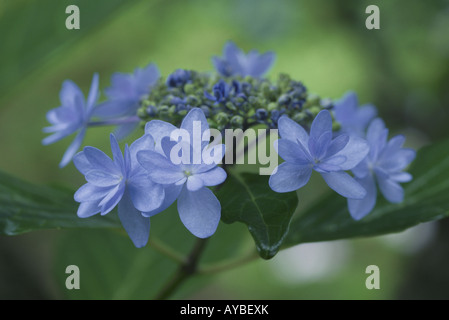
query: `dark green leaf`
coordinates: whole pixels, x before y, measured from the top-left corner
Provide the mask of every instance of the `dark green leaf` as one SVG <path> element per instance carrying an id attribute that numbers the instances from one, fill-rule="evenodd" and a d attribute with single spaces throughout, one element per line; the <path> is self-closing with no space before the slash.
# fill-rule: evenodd
<path id="1" fill-rule="evenodd" d="M 359 221 L 353 220 L 348 213 L 346 199 L 334 193 L 324 198 L 300 214 L 292 220 L 289 232 L 284 242 L 283 247 L 293 246 L 300 243 L 341 239 L 359 237 L 373 236 L 402 231 L 421 223 L 440 219 L 449 216 L 449 140 L 423 148 L 419 152 L 409 171 L 415 178 L 409 183 L 404 185 L 405 195 L 404 201 L 399 204 L 390 204 L 379 196 L 377 206 L 369 215 Z"/>
<path id="2" fill-rule="evenodd" d="M 0 172 L 0 234 L 13 235 L 39 229 L 62 228 L 87 227 L 97 228 L 100 227 L 117 227 L 121 225 L 112 215 L 102 216 L 95 216 L 90 218 L 84 219 L 79 218 L 76 214 L 78 205 L 73 199 L 73 192 L 50 187 L 38 186 L 32 184 L 18 179 L 5 173 Z"/>
<path id="3" fill-rule="evenodd" d="M 268 184 L 268 176 L 244 173 L 238 175 L 230 173 L 224 185 L 219 189 L 218 194 L 222 208 L 222 221 L 226 223 L 232 223 L 238 221 L 246 224 L 254 239 L 260 256 L 266 259 L 272 258 L 278 251 L 288 231 L 290 220 L 296 208 L 298 201 L 296 193 L 280 194 L 271 190 Z"/>

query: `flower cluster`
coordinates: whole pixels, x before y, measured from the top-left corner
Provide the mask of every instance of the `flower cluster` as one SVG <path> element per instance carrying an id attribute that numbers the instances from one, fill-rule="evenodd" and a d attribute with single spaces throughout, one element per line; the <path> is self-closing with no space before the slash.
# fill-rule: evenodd
<path id="1" fill-rule="evenodd" d="M 199 72 L 192 70 L 177 69 L 164 80 L 154 63 L 136 70 L 131 74 L 114 73 L 111 80 L 111 86 L 105 89 L 106 100 L 99 103 L 99 75 L 94 75 L 87 100 L 76 84 L 68 80 L 64 82 L 60 94 L 61 106 L 47 112 L 47 119 L 52 126 L 44 128 L 44 132 L 53 134 L 43 139 L 43 144 L 50 144 L 76 132 L 76 137 L 63 156 L 60 167 L 67 165 L 72 159 L 77 169 L 85 176 L 86 182 L 75 194 L 74 199 L 79 202 L 78 217 L 85 218 L 97 214 L 105 215 L 117 208 L 119 219 L 136 247 L 143 247 L 148 242 L 151 216 L 165 211 L 176 201 L 180 220 L 193 235 L 204 239 L 215 233 L 221 216 L 221 205 L 212 188 L 225 182 L 227 173 L 221 163 L 226 146 L 213 138 L 209 130 L 246 129 L 256 125 L 278 130 L 281 138 L 275 142 L 275 149 L 284 162 L 275 169 L 268 182 L 274 192 L 292 192 L 306 185 L 314 171 L 320 174 L 329 187 L 348 200 L 349 212 L 354 219 L 361 219 L 373 209 L 376 202 L 378 184 L 382 194 L 391 202 L 402 202 L 403 191 L 399 183 L 411 180 L 411 176 L 404 171 L 416 154 L 413 150 L 402 148 L 404 137 L 398 136 L 387 141 L 388 131 L 373 105 L 358 106 L 356 95 L 352 91 L 336 102 L 309 93 L 303 83 L 281 73 L 274 82 L 264 77 L 276 58 L 273 52 L 260 53 L 254 50 L 246 54 L 230 41 L 225 46 L 222 57 L 212 57 L 216 73 Z M 110 137 L 112 159 L 97 148 L 87 146 L 79 152 L 87 128 L 100 125 L 114 126 L 115 130 Z M 143 136 L 121 150 L 118 142 L 140 126 L 144 131 Z"/>

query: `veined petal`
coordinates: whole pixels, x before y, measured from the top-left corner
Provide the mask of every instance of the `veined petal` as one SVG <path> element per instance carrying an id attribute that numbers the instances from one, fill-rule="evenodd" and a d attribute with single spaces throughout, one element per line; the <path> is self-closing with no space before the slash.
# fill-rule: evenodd
<path id="1" fill-rule="evenodd" d="M 84 153 L 84 151 L 79 151 L 73 158 L 73 162 L 76 168 L 84 175 L 86 175 L 88 171 L 95 169 L 92 165 L 88 160 Z"/>
<path id="2" fill-rule="evenodd" d="M 324 133 L 328 138 L 330 140 L 332 136 L 332 118 L 328 110 L 321 110 L 318 114 L 313 121 L 310 131 L 309 144 L 308 142 L 309 150 L 315 149 L 315 145 L 320 139 Z M 329 135 L 330 132 L 330 137 Z"/>
<path id="3" fill-rule="evenodd" d="M 148 134 L 152 134 L 150 135 L 154 138 L 155 144 L 155 150 L 160 153 L 163 154 L 162 145 L 161 145 L 163 137 L 170 137 L 171 133 L 175 130 L 177 130 L 177 128 L 173 125 L 164 121 L 158 120 L 153 120 L 149 122 L 148 122 L 145 127 L 145 133 Z"/>
<path id="4" fill-rule="evenodd" d="M 281 139 L 274 141 L 274 146 L 278 153 L 281 158 L 288 162 L 306 165 L 312 161 L 311 157 L 305 149 L 301 148 L 299 144 L 287 139 Z"/>
<path id="5" fill-rule="evenodd" d="M 88 202 L 98 200 L 98 202 L 103 198 L 110 192 L 112 188 L 105 187 L 99 187 L 94 185 L 90 183 L 86 183 L 77 190 L 74 195 L 74 200 L 78 202 Z"/>
<path id="6" fill-rule="evenodd" d="M 137 158 L 137 152 L 140 151 L 146 150 L 153 151 L 155 150 L 155 143 L 153 137 L 149 134 L 144 134 L 143 136 L 136 140 L 132 143 L 129 149 L 130 151 L 131 160 L 133 165 L 134 166 L 138 165 Z"/>
<path id="7" fill-rule="evenodd" d="M 190 142 L 193 146 L 198 145 L 201 147 L 202 143 L 203 134 L 205 134 L 204 139 L 208 141 L 210 139 L 210 135 L 211 134 L 207 135 L 209 127 L 207 120 L 203 111 L 199 108 L 192 108 L 184 118 L 181 124 L 180 128 L 185 130 L 189 133 L 190 137 Z M 196 137 L 198 141 L 194 140 Z"/>
<path id="8" fill-rule="evenodd" d="M 399 203 L 403 201 L 404 195 L 404 191 L 403 189 L 398 182 L 392 180 L 392 179 L 380 177 L 381 176 L 377 175 L 377 179 L 379 187 L 380 190 L 384 197 L 390 202 L 395 203 Z"/>
<path id="9" fill-rule="evenodd" d="M 328 159 L 335 157 L 342 156 L 346 157 L 346 161 L 340 165 L 341 170 L 348 170 L 352 169 L 362 161 L 367 155 L 370 149 L 368 144 L 364 139 L 354 136 L 350 136 L 349 140 L 345 147 L 340 151 L 336 153 Z"/>
<path id="10" fill-rule="evenodd" d="M 113 173 L 120 173 L 117 166 L 115 166 L 111 159 L 103 152 L 102 151 L 98 149 L 93 147 L 88 146 L 83 148 L 83 153 L 86 158 L 94 169 L 102 170 L 107 171 Z"/>
<path id="11" fill-rule="evenodd" d="M 92 170 L 87 173 L 85 177 L 88 182 L 98 187 L 110 187 L 118 184 L 123 178 L 123 177 L 116 175 L 110 173 L 102 170 Z"/>
<path id="12" fill-rule="evenodd" d="M 216 167 L 208 171 L 196 174 L 194 175 L 199 177 L 202 181 L 205 186 L 214 186 L 218 185 L 222 183 L 226 180 L 227 175 L 225 170 L 220 167 Z"/>
<path id="13" fill-rule="evenodd" d="M 134 205 L 139 211 L 144 212 L 149 212 L 158 208 L 162 205 L 164 198 L 165 194 L 163 186 L 154 182 L 150 180 L 149 176 L 145 174 L 146 175 L 141 175 L 135 176 L 128 180 L 128 192 L 131 198 Z"/>
<path id="14" fill-rule="evenodd" d="M 154 151 L 139 151 L 137 154 L 137 159 L 144 169 L 146 169 L 150 177 L 154 182 L 164 184 L 172 184 L 177 182 L 182 179 L 185 175 L 180 167 L 173 164 L 170 160 L 158 153 Z"/>
<path id="15" fill-rule="evenodd" d="M 164 189 L 164 193 L 165 195 L 162 203 L 161 206 L 154 210 L 147 212 L 142 212 L 143 216 L 150 217 L 159 213 L 165 210 L 169 207 L 175 202 L 184 186 L 183 184 L 179 185 L 171 184 L 173 185 L 163 185 Z"/>
<path id="16" fill-rule="evenodd" d="M 196 175 L 192 175 L 187 178 L 187 182 L 186 185 L 188 190 L 191 191 L 197 191 L 200 189 L 204 186 L 204 183 L 202 179 Z"/>
<path id="17" fill-rule="evenodd" d="M 179 196 L 177 205 L 180 218 L 185 227 L 195 236 L 201 238 L 206 238 L 214 234 L 220 220 L 221 214 L 221 207 L 220 203 L 212 191 L 205 187 L 193 192 L 188 190 L 189 189 L 185 186 L 182 190 Z"/>
<path id="18" fill-rule="evenodd" d="M 119 141 L 123 140 L 125 138 L 131 134 L 139 125 L 139 123 L 137 120 L 136 122 L 128 123 L 117 126 L 114 131 L 114 134 Z"/>
<path id="19" fill-rule="evenodd" d="M 111 211 L 118 203 L 121 199 L 125 190 L 125 183 L 121 183 L 116 186 L 100 201 L 99 205 L 101 208 L 101 215 L 105 215 Z"/>
<path id="20" fill-rule="evenodd" d="M 339 194 L 347 198 L 356 199 L 363 199 L 367 193 L 365 189 L 353 178 L 345 172 L 341 171 L 340 172 L 320 173 L 330 188 L 337 192 Z"/>
<path id="21" fill-rule="evenodd" d="M 118 215 L 121 222 L 128 235 L 136 247 L 139 248 L 143 247 L 147 244 L 149 236 L 150 226 L 150 218 L 142 216 L 141 212 L 135 208 L 128 193 L 126 191 L 118 204 Z"/>
<path id="22" fill-rule="evenodd" d="M 100 212 L 99 200 L 93 200 L 95 201 L 81 202 L 79 206 L 77 212 L 78 217 L 82 218 L 86 218 L 94 215 Z"/>
<path id="23" fill-rule="evenodd" d="M 293 163 L 284 162 L 275 169 L 273 174 L 269 177 L 269 184 L 270 188 L 276 192 L 282 193 L 294 191 L 306 185 L 310 178 L 312 171 L 311 166 L 307 165 L 291 164 Z"/>
<path id="24" fill-rule="evenodd" d="M 117 167 L 119 167 L 121 172 L 126 172 L 125 167 L 125 163 L 123 155 L 116 138 L 115 137 L 111 132 L 110 137 L 110 141 L 111 147 L 114 163 Z"/>
<path id="25" fill-rule="evenodd" d="M 353 219 L 358 220 L 362 219 L 364 217 L 372 211 L 376 203 L 377 197 L 377 190 L 374 178 L 370 175 L 366 175 L 364 178 L 358 179 L 356 177 L 356 181 L 367 191 L 366 196 L 362 199 L 356 200 L 358 199 L 348 199 L 348 208 L 351 215 Z"/>
<path id="26" fill-rule="evenodd" d="M 369 156 L 372 161 L 377 161 L 379 155 L 381 151 L 385 146 L 387 141 L 388 133 L 388 129 L 386 129 L 383 120 L 379 118 L 375 118 L 370 124 L 367 130 L 366 138 L 370 147 Z"/>
<path id="27" fill-rule="evenodd" d="M 278 125 L 279 133 L 282 139 L 286 139 L 292 141 L 296 143 L 298 142 L 302 144 L 306 149 L 308 146 L 309 136 L 305 129 L 297 123 L 289 118 L 288 116 L 282 115 L 278 121 Z"/>

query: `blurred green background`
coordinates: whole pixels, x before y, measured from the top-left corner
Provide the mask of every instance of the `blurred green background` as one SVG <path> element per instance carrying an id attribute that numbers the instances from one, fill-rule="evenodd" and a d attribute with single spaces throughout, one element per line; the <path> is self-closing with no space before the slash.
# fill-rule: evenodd
<path id="1" fill-rule="evenodd" d="M 72 164 L 61 170 L 57 166 L 70 139 L 45 147 L 41 145 L 46 111 L 59 105 L 58 94 L 64 79 L 72 79 L 87 93 L 94 72 L 99 72 L 101 89 L 110 85 L 109 79 L 113 72 L 130 72 L 151 62 L 156 63 L 164 77 L 178 68 L 212 71 L 211 56 L 221 54 L 224 43 L 230 39 L 246 51 L 255 48 L 261 51 L 274 50 L 277 58 L 269 76 L 285 72 L 304 82 L 310 92 L 336 99 L 349 90 L 357 91 L 361 103 L 375 103 L 392 134 L 405 133 L 408 146 L 416 148 L 446 138 L 449 115 L 449 1 L 395 1 L 217 0 L 130 1 L 116 0 L 0 0 L 0 169 L 33 183 L 62 185 L 74 190 L 84 182 Z M 449 224 L 446 220 L 435 223 L 421 225 L 402 234 L 382 237 L 301 245 L 282 252 L 271 261 L 257 260 L 232 270 L 187 281 L 174 298 L 203 299 L 449 299 Z M 150 299 L 176 265 L 150 248 L 140 250 L 133 248 L 129 239 L 109 230 L 38 231 L 15 237 L 0 236 L 0 299 L 129 298 Z M 214 262 L 252 249 L 252 241 L 244 226 L 220 224 L 217 239 L 227 239 L 211 242 L 207 257 Z M 108 150 L 110 128 L 94 128 L 87 133 L 85 144 Z M 81 290 L 71 291 L 65 289 L 65 266 L 76 263 L 81 268 Z M 381 272 L 381 290 L 367 290 L 365 268 L 372 264 L 378 265 Z M 67 30 L 65 8 L 73 3 L 80 7 L 81 30 Z M 365 7 L 376 3 L 380 9 L 380 30 L 367 30 Z M 168 237 L 181 224 L 155 217 L 151 230 Z M 194 241 L 184 229 L 173 245 L 187 250 Z"/>

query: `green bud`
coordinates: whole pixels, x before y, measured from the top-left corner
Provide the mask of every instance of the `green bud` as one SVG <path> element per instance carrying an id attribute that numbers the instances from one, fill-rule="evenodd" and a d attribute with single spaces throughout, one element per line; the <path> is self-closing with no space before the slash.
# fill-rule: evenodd
<path id="1" fill-rule="evenodd" d="M 298 123 L 302 123 L 307 117 L 307 115 L 302 112 L 298 113 L 297 112 L 294 116 L 293 114 L 292 120 L 293 120 Z"/>
<path id="2" fill-rule="evenodd" d="M 228 114 L 227 114 L 223 112 L 220 112 L 214 116 L 216 117 L 214 118 L 218 125 L 218 126 L 223 125 L 223 126 L 227 124 L 229 122 L 229 118 Z"/>
<path id="3" fill-rule="evenodd" d="M 308 109 L 311 114 L 315 117 L 321 110 L 322 109 L 318 106 L 313 106 Z"/>
<path id="4" fill-rule="evenodd" d="M 277 109 L 278 108 L 278 104 L 274 102 L 272 102 L 268 104 L 267 109 L 268 111 L 272 111 Z"/>
<path id="5" fill-rule="evenodd" d="M 184 85 L 184 92 L 187 94 L 194 94 L 195 92 L 195 85 L 191 83 L 188 83 Z"/>
<path id="6" fill-rule="evenodd" d="M 226 108 L 230 109 L 228 110 L 236 111 L 237 109 L 235 105 L 230 101 L 229 101 L 227 102 L 226 103 Z"/>
<path id="7" fill-rule="evenodd" d="M 233 116 L 230 121 L 233 128 L 242 128 L 244 120 L 245 119 L 241 116 L 235 115 L 237 116 Z"/>
<path id="8" fill-rule="evenodd" d="M 339 122 L 335 121 L 333 121 L 332 128 L 333 131 L 339 131 L 341 128 L 341 124 Z"/>

